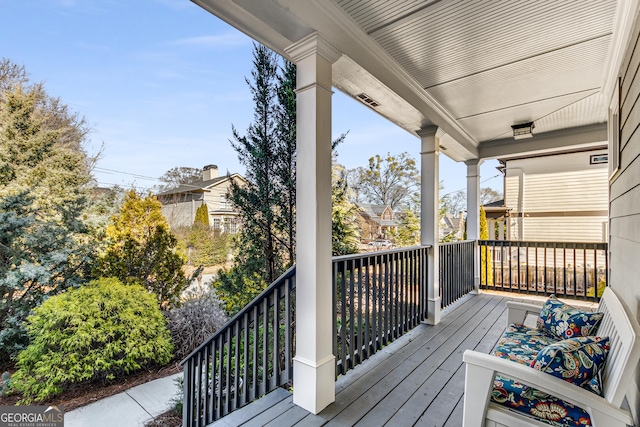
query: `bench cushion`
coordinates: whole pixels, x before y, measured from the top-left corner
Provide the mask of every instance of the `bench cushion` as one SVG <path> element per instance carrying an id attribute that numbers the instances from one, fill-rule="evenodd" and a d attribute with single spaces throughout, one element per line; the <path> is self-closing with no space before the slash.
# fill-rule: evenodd
<path id="1" fill-rule="evenodd" d="M 512 324 L 507 329 L 499 341 L 493 354 L 512 361 L 530 366 L 537 365 L 538 370 L 544 370 L 553 375 L 575 383 L 599 395 L 601 394 L 598 374 L 604 363 L 608 349 L 608 338 L 582 337 L 566 340 L 560 340 L 545 330 Z M 496 403 L 503 405 L 526 415 L 554 426 L 566 426 L 570 425 L 591 426 L 591 421 L 587 412 L 580 408 L 553 396 L 505 377 L 496 374 L 491 400 Z"/>
<path id="2" fill-rule="evenodd" d="M 554 426 L 562 427 L 571 426 L 592 426 L 588 413 L 581 408 L 564 401 L 556 397 L 530 387 L 513 380 L 497 375 L 494 381 L 494 385 L 491 397 L 492 401 L 520 412 L 526 415 Z"/>
<path id="3" fill-rule="evenodd" d="M 493 354 L 499 357 L 530 366 L 535 359 L 539 351 L 551 344 L 557 342 L 557 338 L 546 333 L 544 330 L 532 328 L 522 325 L 510 324 L 498 342 Z"/>
<path id="4" fill-rule="evenodd" d="M 598 326 L 603 317 L 603 313 L 597 312 L 589 312 L 583 311 L 563 303 L 552 295 L 544 304 L 540 312 L 537 324 L 538 329 L 543 329 L 561 340 L 581 336 L 586 336 L 595 335 Z"/>

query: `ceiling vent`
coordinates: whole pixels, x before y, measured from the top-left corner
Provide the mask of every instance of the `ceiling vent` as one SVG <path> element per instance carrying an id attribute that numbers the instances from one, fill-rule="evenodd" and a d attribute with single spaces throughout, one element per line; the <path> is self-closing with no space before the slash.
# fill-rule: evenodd
<path id="1" fill-rule="evenodd" d="M 377 107 L 381 104 L 374 100 L 366 94 L 365 93 L 361 93 L 357 95 L 357 98 L 361 100 L 364 103 L 368 105 L 373 108 Z"/>

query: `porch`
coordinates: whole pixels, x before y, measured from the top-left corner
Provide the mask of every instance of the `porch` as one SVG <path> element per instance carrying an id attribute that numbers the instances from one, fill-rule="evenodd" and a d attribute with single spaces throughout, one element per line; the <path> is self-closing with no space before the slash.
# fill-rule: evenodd
<path id="1" fill-rule="evenodd" d="M 638 190 L 638 119 L 639 1 L 575 2 L 500 2 L 489 5 L 479 1 L 446 1 L 378 2 L 277 0 L 261 2 L 225 0 L 192 0 L 208 11 L 297 64 L 297 232 L 296 277 L 289 276 L 265 299 L 249 308 L 227 332 L 199 349 L 185 365 L 186 388 L 192 391 L 193 402 L 185 405 L 184 421 L 204 426 L 289 381 L 295 364 L 294 403 L 315 414 L 342 404 L 346 394 L 336 400 L 334 374 L 366 364 L 412 328 L 427 329 L 421 322 L 440 323 L 440 307 L 448 302 L 445 292 L 448 283 L 439 283 L 440 252 L 438 248 L 439 158 L 442 153 L 467 167 L 467 238 L 479 240 L 480 164 L 487 159 L 547 154 L 609 146 L 609 264 L 600 269 L 599 257 L 586 256 L 558 269 L 565 250 L 536 247 L 492 248 L 493 261 L 473 256 L 473 288 L 477 290 L 483 282 L 535 294 L 558 290 L 589 297 L 589 285 L 597 299 L 600 271 L 638 317 L 640 288 L 628 279 L 638 276 L 637 252 L 640 245 Z M 424 253 L 408 256 L 384 255 L 381 267 L 371 267 L 368 261 L 347 261 L 341 273 L 331 261 L 330 223 L 331 159 L 331 96 L 334 87 L 357 99 L 374 99 L 368 106 L 417 138 L 416 151 L 420 153 L 420 242 Z M 627 393 L 637 423 L 640 402 L 640 380 L 637 373 Z M 371 297 L 360 283 L 362 271 L 379 281 Z M 450 271 L 454 290 L 467 285 L 454 274 L 469 271 L 454 262 Z M 544 265 L 522 271 L 523 260 L 541 258 Z M 368 323 L 370 308 L 384 316 Z M 341 287 L 330 286 L 332 272 Z M 284 336 L 284 348 L 275 338 Z M 289 315 L 296 310 L 295 324 Z"/>
<path id="2" fill-rule="evenodd" d="M 483 286 L 489 293 L 477 293 L 474 266 L 483 264 L 482 258 L 496 258 L 492 241 L 464 241 L 439 245 L 439 267 L 430 276 L 429 247 L 416 247 L 336 257 L 332 260 L 333 352 L 335 356 L 336 401 L 316 416 L 294 403 L 290 392 L 293 379 L 293 358 L 300 341 L 296 333 L 297 274 L 294 266 L 183 361 L 185 390 L 183 410 L 183 425 L 206 426 L 218 419 L 224 425 L 237 425 L 242 422 L 263 424 L 277 418 L 276 425 L 291 425 L 301 420 L 314 426 L 334 421 L 340 425 L 370 424 L 381 425 L 389 421 L 407 425 L 438 421 L 433 425 L 443 425 L 451 419 L 454 425 L 459 424 L 464 380 L 461 355 L 467 348 L 489 353 L 506 327 L 505 304 L 507 299 L 542 300 L 551 292 L 573 299 L 574 303 L 595 306 L 599 293 L 597 289 L 597 270 L 585 277 L 581 287 L 568 282 L 566 264 L 562 274 L 543 274 L 540 282 L 521 284 L 522 271 L 547 271 L 546 263 L 539 264 L 537 257 L 525 257 L 517 264 L 500 262 L 500 269 L 507 265 L 511 273 L 502 277 L 497 287 L 485 274 Z M 554 245 L 548 244 L 541 255 L 562 245 L 564 257 L 573 260 L 580 256 L 586 259 L 606 258 L 606 247 L 561 243 Z M 439 287 L 438 296 L 443 310 L 440 323 L 428 325 L 427 277 L 435 277 Z M 492 288 L 525 294 L 495 292 Z M 560 267 L 554 258 L 554 270 Z"/>
<path id="3" fill-rule="evenodd" d="M 467 348 L 487 353 L 493 349 L 506 326 L 506 300 L 530 301 L 543 299 L 535 296 L 526 297 L 500 292 L 491 292 L 465 296 L 443 312 L 442 321 L 436 325 L 421 324 L 336 381 L 336 401 L 316 416 L 292 403 L 292 394 L 283 389 L 279 389 L 215 422 L 210 426 L 314 426 L 329 425 L 352 426 L 460 426 L 462 422 L 462 400 L 465 376 L 462 355 Z M 580 304 L 593 307 L 595 303 L 581 302 Z"/>

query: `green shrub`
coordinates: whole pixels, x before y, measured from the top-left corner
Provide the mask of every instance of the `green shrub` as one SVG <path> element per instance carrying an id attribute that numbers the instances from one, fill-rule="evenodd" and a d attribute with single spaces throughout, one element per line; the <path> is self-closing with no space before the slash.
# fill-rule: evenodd
<path id="1" fill-rule="evenodd" d="M 34 400 L 41 401 L 60 393 L 66 385 L 80 382 L 107 381 L 154 364 L 166 364 L 171 360 L 173 347 L 165 319 L 154 296 L 138 285 L 123 285 L 117 278 L 95 280 L 80 288 L 71 290 L 47 300 L 28 317 L 26 326 L 30 339 L 30 345 L 18 355 L 17 365 L 18 369 L 12 379 L 12 387 L 23 394 L 23 403 L 29 403 Z"/>

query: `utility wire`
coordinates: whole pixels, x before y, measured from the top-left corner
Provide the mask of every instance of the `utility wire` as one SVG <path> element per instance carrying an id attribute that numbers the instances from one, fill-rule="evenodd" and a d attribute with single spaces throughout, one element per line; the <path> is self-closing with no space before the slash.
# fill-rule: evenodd
<path id="1" fill-rule="evenodd" d="M 452 191 L 442 195 L 440 195 L 440 197 L 444 197 L 449 195 L 464 191 L 464 189 L 465 188 L 453 191 Z M 496 174 L 498 175 L 493 176 L 482 181 L 479 183 L 483 183 L 490 180 L 498 177 L 502 175 L 500 174 Z"/>
<path id="2" fill-rule="evenodd" d="M 94 170 L 98 172 L 106 173 L 111 174 L 115 173 L 127 175 L 143 179 L 157 181 L 161 181 L 159 178 L 127 172 L 110 169 L 98 167 L 95 167 Z"/>

